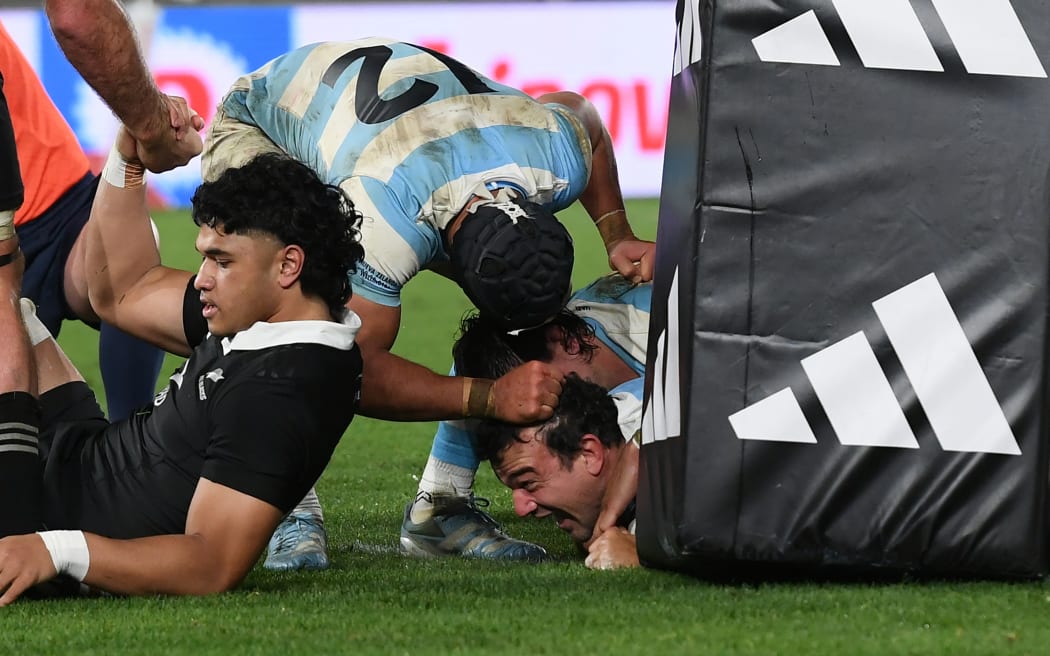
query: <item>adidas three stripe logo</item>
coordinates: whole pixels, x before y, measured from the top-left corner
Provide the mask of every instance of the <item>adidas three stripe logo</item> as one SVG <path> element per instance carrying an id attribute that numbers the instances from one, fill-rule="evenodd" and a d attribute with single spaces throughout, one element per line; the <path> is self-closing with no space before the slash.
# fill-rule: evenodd
<path id="1" fill-rule="evenodd" d="M 1021 455 L 1017 440 L 935 275 L 930 274 L 872 303 L 941 447 L 947 451 Z M 915 448 L 920 447 L 864 333 L 858 332 L 804 359 L 800 362 L 841 444 L 848 446 Z M 738 439 L 802 443 L 818 442 L 791 389 L 786 388 L 729 416 L 729 421 Z"/>
<path id="2" fill-rule="evenodd" d="M 941 447 L 946 451 L 1021 455 L 1019 444 L 934 273 L 930 274 L 872 303 Z M 841 445 L 852 446 L 920 448 L 890 385 L 863 333 L 858 332 L 800 361 Z M 643 414 L 642 443 L 647 444 L 681 436 L 682 411 L 680 394 L 678 300 L 678 273 L 676 269 L 668 295 L 666 329 L 658 335 L 653 366 L 653 386 Z M 727 417 L 739 440 L 816 444 L 817 440 L 791 388 L 786 388 Z"/>
<path id="3" fill-rule="evenodd" d="M 975 74 L 1043 78 L 1047 75 L 1009 0 L 930 0 L 968 73 Z M 909 0 L 831 0 L 864 66 L 870 68 L 943 72 L 943 67 Z M 841 65 L 814 11 L 810 10 L 753 39 L 752 43 L 762 61 L 836 66 Z"/>

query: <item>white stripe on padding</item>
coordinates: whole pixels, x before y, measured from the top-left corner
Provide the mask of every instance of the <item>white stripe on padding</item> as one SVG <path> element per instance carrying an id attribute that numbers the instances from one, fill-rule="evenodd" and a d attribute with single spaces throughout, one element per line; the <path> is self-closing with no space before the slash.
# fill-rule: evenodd
<path id="1" fill-rule="evenodd" d="M 895 447 L 918 449 L 919 445 L 895 396 L 893 390 L 863 332 L 856 333 L 801 360 L 802 365 L 841 443 L 848 446 Z"/>
<path id="2" fill-rule="evenodd" d="M 932 273 L 874 302 L 873 306 L 942 447 L 947 451 L 990 453 L 1013 455 L 1022 454 L 1016 438 L 964 331 L 935 275 Z"/>
<path id="3" fill-rule="evenodd" d="M 1047 78 L 1046 73 L 1009 0 L 933 0 L 933 4 L 955 46 L 957 52 L 968 72 L 976 74 L 1007 75 L 1040 78 Z"/>
<path id="4" fill-rule="evenodd" d="M 817 443 L 817 439 L 808 423 L 794 394 L 790 388 L 785 388 L 729 416 L 729 421 L 738 439 L 799 443 Z"/>
<path id="5" fill-rule="evenodd" d="M 762 61 L 771 62 L 840 66 L 839 61 L 813 10 L 810 10 L 752 39 L 752 44 Z"/>
<path id="6" fill-rule="evenodd" d="M 943 68 L 909 0 L 886 0 L 876 3 L 865 0 L 832 0 L 864 66 L 872 68 L 942 72 Z"/>
<path id="7" fill-rule="evenodd" d="M 22 452 L 37 455 L 39 454 L 38 449 L 34 446 L 11 444 L 0 444 L 0 453 L 7 452 Z"/>

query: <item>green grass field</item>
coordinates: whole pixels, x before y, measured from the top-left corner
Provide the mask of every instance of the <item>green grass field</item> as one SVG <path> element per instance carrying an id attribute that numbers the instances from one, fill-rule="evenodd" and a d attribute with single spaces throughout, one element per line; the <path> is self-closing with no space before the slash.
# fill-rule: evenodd
<path id="1" fill-rule="evenodd" d="M 326 513 L 334 567 L 322 573 L 270 573 L 258 566 L 236 592 L 205 598 L 88 599 L 19 603 L 0 611 L 1 654 L 482 654 L 1050 654 L 1050 588 L 1043 584 L 805 585 L 730 586 L 709 584 L 678 574 L 649 570 L 598 572 L 586 570 L 568 539 L 551 524 L 515 518 L 508 495 L 484 465 L 476 489 L 493 502 L 490 509 L 512 534 L 544 544 L 558 557 L 542 565 L 502 564 L 454 559 L 423 561 L 403 558 L 395 552 L 403 508 L 413 495 L 433 436 L 434 424 L 381 422 L 360 418 L 352 423 L 318 488 Z M 398 352 L 440 371 L 446 370 L 457 321 L 468 306 L 456 286 L 428 273 L 408 285 Z M 183 212 L 157 216 L 166 263 L 194 269 L 199 261 L 192 249 L 195 228 Z M 607 269 L 596 234 L 577 207 L 565 214 L 577 243 L 576 284 L 592 279 Z M 96 335 L 89 329 L 67 322 L 61 341 L 93 386 L 100 390 L 95 354 Z M 656 202 L 632 202 L 631 217 L 640 236 L 656 235 Z M 165 375 L 174 369 L 177 359 L 165 363 Z"/>

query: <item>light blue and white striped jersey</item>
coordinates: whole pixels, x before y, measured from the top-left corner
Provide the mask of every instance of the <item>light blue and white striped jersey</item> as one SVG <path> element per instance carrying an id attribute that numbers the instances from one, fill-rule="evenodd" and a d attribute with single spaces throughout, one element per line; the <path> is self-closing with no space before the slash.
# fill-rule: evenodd
<path id="1" fill-rule="evenodd" d="M 612 272 L 574 293 L 565 307 L 580 316 L 594 329 L 596 337 L 613 351 L 640 376 L 644 376 L 652 292 L 652 283 L 633 284 L 618 274 Z"/>
<path id="2" fill-rule="evenodd" d="M 591 147 L 582 123 L 568 108 L 555 104 L 541 104 L 516 89 L 494 82 L 441 53 L 389 39 L 371 38 L 353 41 L 312 44 L 287 53 L 238 80 L 220 107 L 229 118 L 257 127 L 281 149 L 313 168 L 321 178 L 346 190 L 364 218 L 361 230 L 365 258 L 352 280 L 354 293 L 384 305 L 399 305 L 401 287 L 424 267 L 447 261 L 441 231 L 479 191 L 507 185 L 554 212 L 569 206 L 583 191 L 590 175 Z"/>
<path id="3" fill-rule="evenodd" d="M 594 329 L 596 338 L 614 352 L 637 373 L 638 377 L 625 382 L 608 392 L 617 406 L 619 424 L 625 440 L 630 440 L 640 428 L 642 413 L 642 398 L 652 292 L 652 283 L 633 284 L 618 274 L 613 273 L 599 279 L 573 294 L 566 307 L 581 317 Z"/>

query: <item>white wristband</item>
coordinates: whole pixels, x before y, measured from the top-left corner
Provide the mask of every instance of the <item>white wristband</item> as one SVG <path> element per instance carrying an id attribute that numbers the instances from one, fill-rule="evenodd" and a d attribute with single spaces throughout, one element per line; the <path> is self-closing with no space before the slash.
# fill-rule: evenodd
<path id="1" fill-rule="evenodd" d="M 129 162 L 120 154 L 114 142 L 101 173 L 101 178 L 111 185 L 118 188 L 131 188 L 144 185 L 145 171 L 143 164 L 136 162 Z"/>
<path id="2" fill-rule="evenodd" d="M 59 574 L 65 574 L 82 581 L 87 575 L 90 563 L 90 556 L 84 532 L 75 530 L 54 530 L 37 532 L 42 539 L 52 559 L 54 566 Z"/>

